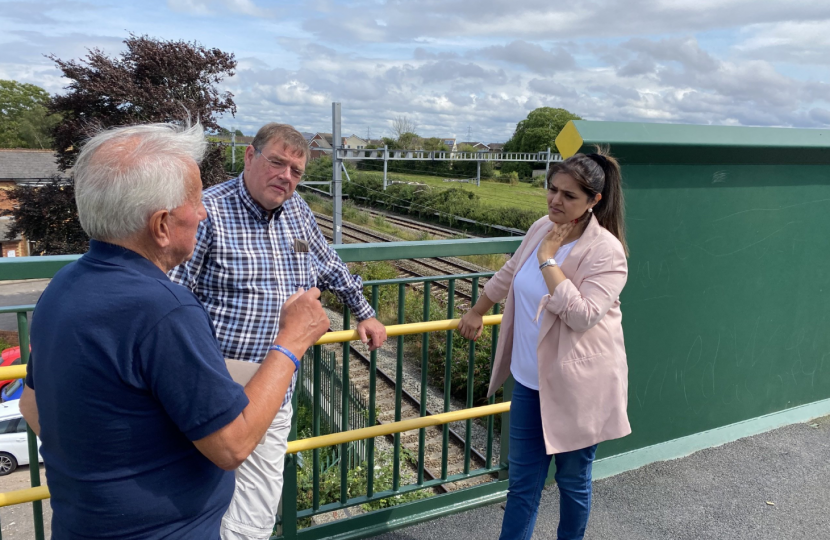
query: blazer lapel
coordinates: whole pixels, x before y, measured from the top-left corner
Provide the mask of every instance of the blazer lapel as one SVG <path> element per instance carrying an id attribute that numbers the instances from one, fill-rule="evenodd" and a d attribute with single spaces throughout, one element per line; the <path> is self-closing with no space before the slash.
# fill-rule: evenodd
<path id="1" fill-rule="evenodd" d="M 569 279 L 573 279 L 581 259 L 588 248 L 600 234 L 601 228 L 595 217 L 592 214 L 590 220 L 585 230 L 569 254 L 560 266 L 561 270 Z"/>
<path id="2" fill-rule="evenodd" d="M 560 268 L 567 278 L 573 280 L 580 261 L 587 249 L 599 235 L 601 228 L 593 214 L 584 232 L 561 265 Z M 539 344 L 545 336 L 553 327 L 554 323 L 558 318 L 545 309 L 542 313 L 542 323 L 539 334 Z"/>

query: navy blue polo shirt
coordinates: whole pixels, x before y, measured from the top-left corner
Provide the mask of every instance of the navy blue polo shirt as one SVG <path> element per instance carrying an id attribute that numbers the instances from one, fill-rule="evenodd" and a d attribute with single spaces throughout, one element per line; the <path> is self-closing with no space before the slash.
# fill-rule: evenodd
<path id="1" fill-rule="evenodd" d="M 40 298 L 32 319 L 31 334 L 32 354 L 26 383 L 35 390 L 41 428 L 42 452 L 51 496 L 53 539 L 217 539 L 222 516 L 229 505 L 234 489 L 234 473 L 221 470 L 196 449 L 194 442 L 233 422 L 249 402 L 241 386 L 230 378 L 210 320 L 198 299 L 187 289 L 169 281 L 164 272 L 139 254 L 111 244 L 92 241 L 89 252 L 57 273 Z"/>

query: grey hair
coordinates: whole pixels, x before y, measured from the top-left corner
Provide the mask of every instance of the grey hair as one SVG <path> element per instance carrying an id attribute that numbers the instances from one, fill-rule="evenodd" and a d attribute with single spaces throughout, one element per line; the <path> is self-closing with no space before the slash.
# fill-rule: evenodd
<path id="1" fill-rule="evenodd" d="M 186 176 L 190 162 L 199 164 L 205 155 L 207 144 L 202 126 L 198 123 L 182 125 L 162 123 L 118 127 L 101 132 L 89 139 L 81 150 L 74 166 L 75 194 L 80 224 L 90 238 L 107 241 L 124 239 L 143 229 L 150 215 L 160 210 L 171 210 L 183 204 L 187 196 Z"/>

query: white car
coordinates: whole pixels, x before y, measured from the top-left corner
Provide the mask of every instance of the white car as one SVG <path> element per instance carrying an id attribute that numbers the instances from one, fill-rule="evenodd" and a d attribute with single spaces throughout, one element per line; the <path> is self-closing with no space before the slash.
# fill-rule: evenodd
<path id="1" fill-rule="evenodd" d="M 27 425 L 19 410 L 19 400 L 8 401 L 0 404 L 0 476 L 8 475 L 20 465 L 29 465 L 29 458 L 27 436 Z M 38 448 L 40 448 L 40 439 L 38 438 Z M 39 461 L 43 461 L 39 454 Z"/>

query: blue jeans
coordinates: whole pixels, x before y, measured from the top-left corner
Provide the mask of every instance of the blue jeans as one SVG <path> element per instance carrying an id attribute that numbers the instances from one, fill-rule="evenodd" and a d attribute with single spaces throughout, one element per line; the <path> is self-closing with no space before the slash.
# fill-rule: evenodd
<path id="1" fill-rule="evenodd" d="M 546 454 L 540 409 L 539 392 L 528 388 L 516 382 L 513 392 L 510 413 L 509 483 L 507 500 L 500 540 L 529 540 L 533 533 L 542 492 L 552 456 Z M 591 472 L 597 444 L 584 449 L 555 454 L 556 471 L 555 478 L 560 494 L 560 519 L 557 532 L 557 540 L 579 540 L 583 538 L 588 521 L 591 504 Z"/>

